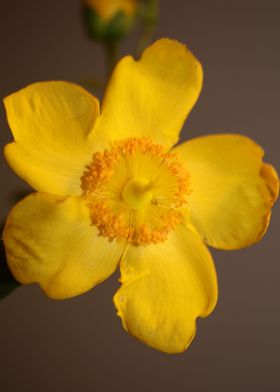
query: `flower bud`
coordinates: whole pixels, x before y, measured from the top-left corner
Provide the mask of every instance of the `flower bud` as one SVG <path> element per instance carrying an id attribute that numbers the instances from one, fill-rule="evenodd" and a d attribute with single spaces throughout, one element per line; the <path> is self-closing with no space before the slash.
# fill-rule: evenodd
<path id="1" fill-rule="evenodd" d="M 91 38 L 102 41 L 118 41 L 127 35 L 133 26 L 134 18 L 137 11 L 138 0 L 83 0 L 83 5 L 86 28 Z"/>

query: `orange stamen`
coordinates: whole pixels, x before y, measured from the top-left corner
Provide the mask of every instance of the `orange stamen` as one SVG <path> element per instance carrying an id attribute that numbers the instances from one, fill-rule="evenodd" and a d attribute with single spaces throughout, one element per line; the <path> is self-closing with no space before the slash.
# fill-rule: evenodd
<path id="1" fill-rule="evenodd" d="M 162 146 L 155 144 L 148 138 L 133 138 L 122 141 L 115 142 L 110 149 L 95 153 L 90 164 L 86 168 L 81 178 L 81 189 L 89 207 L 92 222 L 99 230 L 100 235 L 107 237 L 111 240 L 124 240 L 135 245 L 144 245 L 166 241 L 169 233 L 182 221 L 182 214 L 180 208 L 187 202 L 186 197 L 190 193 L 189 182 L 189 175 L 174 153 L 165 153 Z M 137 186 L 139 167 L 141 172 L 141 180 L 137 197 L 129 202 L 130 195 L 128 185 Z M 149 194 L 145 193 L 142 176 L 146 179 L 149 186 Z M 141 197 L 141 189 L 143 188 L 143 204 Z M 150 166 L 145 167 L 145 162 L 148 162 Z M 152 164 L 153 173 L 149 170 Z"/>

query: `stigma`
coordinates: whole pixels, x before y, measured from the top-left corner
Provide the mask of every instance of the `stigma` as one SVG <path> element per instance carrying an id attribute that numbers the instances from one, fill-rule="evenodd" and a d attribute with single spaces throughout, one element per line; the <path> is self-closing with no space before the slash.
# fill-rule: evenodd
<path id="1" fill-rule="evenodd" d="M 146 245 L 165 241 L 172 230 L 183 221 L 182 208 L 186 204 L 190 190 L 190 177 L 188 172 L 179 160 L 176 154 L 166 152 L 163 146 L 153 143 L 150 138 L 131 138 L 114 142 L 109 149 L 94 153 L 91 162 L 87 165 L 81 178 L 81 187 L 82 195 L 85 199 L 90 212 L 91 223 L 98 228 L 100 235 L 107 237 L 110 241 L 117 240 L 123 240 L 134 245 Z"/>

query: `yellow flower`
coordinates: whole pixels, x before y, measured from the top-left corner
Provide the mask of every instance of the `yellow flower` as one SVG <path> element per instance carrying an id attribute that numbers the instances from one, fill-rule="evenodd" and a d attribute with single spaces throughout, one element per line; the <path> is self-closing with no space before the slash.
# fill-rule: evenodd
<path id="1" fill-rule="evenodd" d="M 84 3 L 97 13 L 105 22 L 113 18 L 118 12 L 122 12 L 128 16 L 133 16 L 136 11 L 138 1 L 136 0 L 84 0 Z"/>
<path id="2" fill-rule="evenodd" d="M 205 317 L 211 313 L 217 301 L 217 285 L 215 269 L 207 245 L 223 249 L 237 249 L 253 244 L 263 236 L 269 223 L 271 208 L 278 195 L 279 181 L 273 166 L 262 162 L 263 150 L 251 140 L 241 135 L 228 134 L 200 137 L 184 143 L 174 148 L 184 121 L 198 98 L 202 84 L 202 67 L 185 46 L 172 40 L 162 39 L 146 49 L 141 59 L 136 62 L 129 56 L 122 59 L 114 71 L 105 96 L 100 114 L 98 100 L 80 87 L 67 82 L 44 82 L 31 85 L 5 99 L 8 120 L 15 141 L 5 147 L 5 156 L 12 169 L 37 191 L 16 205 L 9 214 L 3 235 L 9 267 L 17 280 L 24 284 L 38 282 L 46 294 L 51 298 L 62 299 L 78 295 L 89 290 L 112 274 L 120 263 L 121 286 L 113 299 L 125 329 L 148 345 L 164 352 L 175 353 L 185 350 L 194 337 L 196 317 Z"/>

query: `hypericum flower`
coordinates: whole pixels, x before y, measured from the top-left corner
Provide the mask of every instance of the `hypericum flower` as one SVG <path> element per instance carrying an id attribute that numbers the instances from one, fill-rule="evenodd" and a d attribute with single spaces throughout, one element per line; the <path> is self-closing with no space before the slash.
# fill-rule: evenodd
<path id="1" fill-rule="evenodd" d="M 217 301 L 217 285 L 215 269 L 206 244 L 220 249 L 237 249 L 253 244 L 262 237 L 268 226 L 271 208 L 278 195 L 279 181 L 273 166 L 262 162 L 263 150 L 247 137 L 230 134 L 201 137 L 171 148 L 177 142 L 182 124 L 199 96 L 202 84 L 202 67 L 186 47 L 176 41 L 161 39 L 147 49 L 139 62 L 129 57 L 122 58 L 114 71 L 105 96 L 100 114 L 98 100 L 79 86 L 64 82 L 50 82 L 36 83 L 13 94 L 5 99 L 8 121 L 14 136 L 14 142 L 5 147 L 5 156 L 12 169 L 37 191 L 18 203 L 9 214 L 3 235 L 9 267 L 17 280 L 24 284 L 38 282 L 48 297 L 59 299 L 75 296 L 85 292 L 111 275 L 120 263 L 121 286 L 113 299 L 125 329 L 148 345 L 164 352 L 174 353 L 183 351 L 194 338 L 196 317 L 205 317 L 211 313 Z"/>

